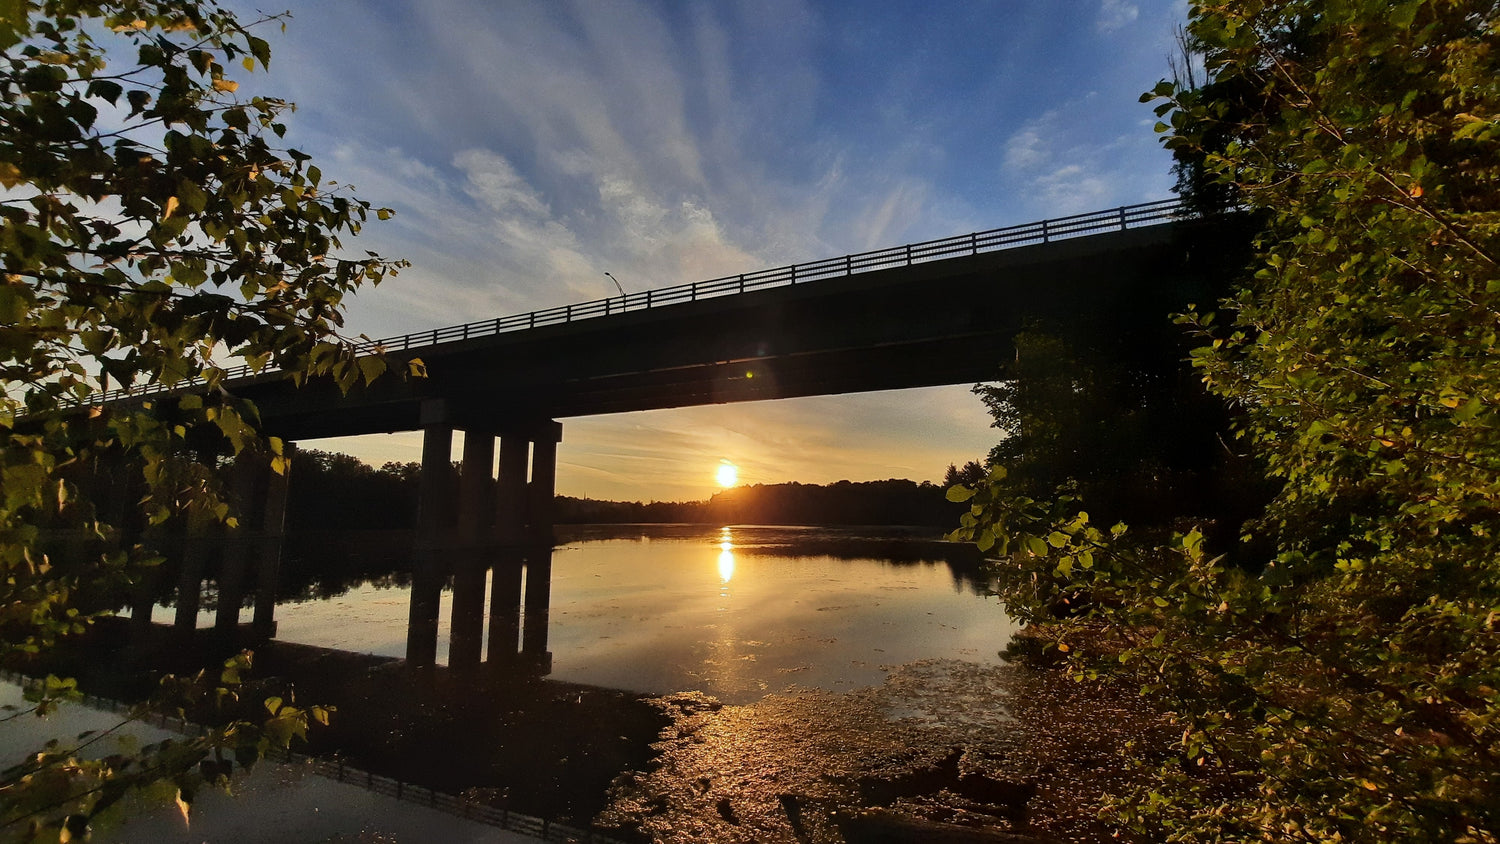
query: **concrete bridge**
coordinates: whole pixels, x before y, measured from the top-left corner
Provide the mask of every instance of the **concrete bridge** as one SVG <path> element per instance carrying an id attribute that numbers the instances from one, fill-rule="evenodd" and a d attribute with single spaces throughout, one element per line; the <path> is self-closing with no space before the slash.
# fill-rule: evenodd
<path id="1" fill-rule="evenodd" d="M 328 380 L 295 387 L 283 373 L 232 372 L 227 389 L 256 402 L 267 432 L 288 440 L 419 430 L 423 432 L 421 499 L 408 648 L 410 662 L 429 665 L 435 660 L 440 589 L 450 573 L 454 591 L 450 666 L 479 662 L 487 617 L 491 655 L 516 652 L 517 607 L 526 607 L 521 653 L 543 654 L 550 579 L 551 516 L 560 418 L 661 408 L 975 382 L 1002 378 L 1016 333 L 1029 324 L 1086 319 L 1108 331 L 1127 332 L 1193 302 L 1210 302 L 1225 273 L 1220 263 L 1227 248 L 1248 243 L 1245 221 L 1237 216 L 1192 219 L 1175 200 L 1130 206 L 655 290 L 383 339 L 361 349 L 425 362 L 428 378 L 385 378 L 345 394 Z M 245 482 L 246 496 L 265 500 L 254 516 L 266 527 L 279 525 L 286 494 L 276 481 Z M 242 571 L 225 569 L 232 588 L 220 604 L 220 627 L 237 625 Z M 461 470 L 452 476 L 453 432 L 464 431 Z M 488 613 L 483 587 L 489 569 L 494 573 Z M 150 391 L 106 396 L 109 400 L 134 400 Z"/>

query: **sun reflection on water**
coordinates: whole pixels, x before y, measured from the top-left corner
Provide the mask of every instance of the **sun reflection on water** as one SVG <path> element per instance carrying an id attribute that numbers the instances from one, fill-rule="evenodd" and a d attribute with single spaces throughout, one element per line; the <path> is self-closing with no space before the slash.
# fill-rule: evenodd
<path id="1" fill-rule="evenodd" d="M 721 540 L 720 545 L 721 552 L 718 558 L 718 568 L 721 584 L 728 584 L 733 577 L 735 566 L 735 559 L 733 553 L 733 545 L 731 533 L 729 527 L 723 527 L 720 536 Z"/>

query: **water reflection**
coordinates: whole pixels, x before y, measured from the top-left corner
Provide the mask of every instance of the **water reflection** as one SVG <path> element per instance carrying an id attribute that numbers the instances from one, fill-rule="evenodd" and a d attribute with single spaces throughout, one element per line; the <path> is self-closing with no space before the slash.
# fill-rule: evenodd
<path id="1" fill-rule="evenodd" d="M 721 582 L 727 585 L 733 577 L 735 567 L 734 548 L 730 527 L 721 528 L 720 552 L 718 559 L 718 569 Z"/>
<path id="2" fill-rule="evenodd" d="M 469 589 L 491 596 L 482 623 L 458 632 L 473 654 L 482 646 L 484 662 L 500 662 L 508 654 L 548 662 L 556 679 L 651 693 L 699 689 L 729 702 L 750 701 L 791 684 L 841 689 L 880 683 L 888 666 L 936 656 L 992 663 L 1009 638 L 1011 624 L 994 600 L 984 598 L 985 582 L 971 548 L 938 542 L 932 535 L 904 531 L 741 526 L 640 525 L 564 528 L 550 562 L 536 561 L 551 577 L 534 577 L 514 565 L 498 565 Z M 289 583 L 276 612 L 281 640 L 394 657 L 404 656 L 410 580 L 398 571 L 408 564 L 409 535 L 390 532 L 371 535 L 293 536 L 283 571 Z M 449 664 L 453 594 L 452 581 L 441 593 L 435 654 L 438 664 Z M 532 591 L 545 589 L 550 612 L 522 613 Z M 200 626 L 211 626 L 212 592 L 203 604 Z"/>
<path id="3" fill-rule="evenodd" d="M 925 538 L 890 533 L 736 526 L 729 530 L 686 526 L 633 526 L 614 529 L 612 534 L 590 527 L 572 534 L 555 555 L 551 640 L 556 678 L 649 692 L 701 690 L 729 702 L 746 702 L 794 684 L 835 690 L 882 683 L 886 667 L 918 659 L 946 657 L 994 664 L 1012 628 L 996 601 L 984 598 L 978 569 L 966 565 L 962 551 Z"/>
<path id="4" fill-rule="evenodd" d="M 564 532 L 558 548 L 525 560 L 489 559 L 487 575 L 457 589 L 490 596 L 481 626 L 460 612 L 458 635 L 484 662 L 467 670 L 402 671 L 410 598 L 410 534 L 291 536 L 277 641 L 259 665 L 272 676 L 301 667 L 298 697 L 338 703 L 342 724 L 374 725 L 357 737 L 340 726 L 321 734 L 339 738 L 339 750 L 371 768 L 446 787 L 470 766 L 483 763 L 482 783 L 536 812 L 587 817 L 598 810 L 558 784 L 597 780 L 596 795 L 623 769 L 643 769 L 645 748 L 660 734 L 659 714 L 626 692 L 663 694 L 696 689 L 730 703 L 752 702 L 794 684 L 837 691 L 881 685 L 896 666 L 939 657 L 992 666 L 1014 627 L 985 588 L 971 550 L 905 532 L 738 526 L 593 526 Z M 455 585 L 450 578 L 436 619 L 438 663 L 449 662 Z M 211 590 L 199 626 L 212 626 Z M 628 725 L 607 712 L 627 703 Z"/>

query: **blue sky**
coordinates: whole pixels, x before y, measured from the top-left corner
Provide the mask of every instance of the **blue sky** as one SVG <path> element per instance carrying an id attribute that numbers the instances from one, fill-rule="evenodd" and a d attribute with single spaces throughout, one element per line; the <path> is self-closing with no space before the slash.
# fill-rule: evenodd
<path id="1" fill-rule="evenodd" d="M 1169 160 L 1150 129 L 1155 119 L 1137 97 L 1166 74 L 1174 26 L 1186 16 L 1184 0 L 1071 0 L 987 2 L 544 2 L 321 0 L 293 3 L 286 33 L 267 32 L 273 51 L 270 73 L 243 82 L 297 103 L 287 142 L 314 155 L 326 177 L 356 186 L 361 197 L 398 212 L 392 222 L 370 225 L 353 246 L 412 260 L 411 269 L 350 302 L 350 328 L 377 337 L 610 295 L 609 271 L 632 291 L 1169 196 Z M 557 486 L 561 493 L 623 499 L 696 499 L 712 493 L 720 459 L 736 462 L 743 482 L 939 479 L 947 464 L 981 456 L 1000 436 L 966 386 L 565 420 Z M 395 435 L 305 444 L 350 452 L 373 462 L 418 459 L 419 438 Z M 234 2 L 247 20 L 255 7 Z"/>

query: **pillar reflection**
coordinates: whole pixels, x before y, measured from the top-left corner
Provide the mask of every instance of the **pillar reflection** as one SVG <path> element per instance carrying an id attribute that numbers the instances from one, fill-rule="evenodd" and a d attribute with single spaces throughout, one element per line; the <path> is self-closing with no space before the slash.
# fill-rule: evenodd
<path id="1" fill-rule="evenodd" d="M 547 631 L 550 596 L 552 527 L 551 516 L 557 446 L 562 427 L 552 420 L 509 426 L 478 420 L 479 424 L 461 424 L 446 402 L 437 401 L 423 408 L 424 440 L 422 485 L 407 641 L 407 663 L 422 669 L 436 664 L 439 602 L 443 585 L 451 576 L 452 604 L 449 668 L 472 671 L 484 663 L 513 667 L 519 662 L 550 672 Z M 456 479 L 450 469 L 453 431 L 462 429 L 464 436 L 463 456 Z"/>
<path id="2" fill-rule="evenodd" d="M 491 573 L 491 590 L 487 650 L 489 662 L 496 663 L 515 656 L 520 650 L 521 610 L 524 557 L 520 550 L 515 548 L 503 548 L 498 551 Z"/>
<path id="3" fill-rule="evenodd" d="M 545 661 L 550 672 L 551 655 L 547 652 L 552 558 L 552 547 L 548 546 L 534 546 L 528 554 L 526 566 L 525 591 L 521 653 L 530 661 Z"/>
<path id="4" fill-rule="evenodd" d="M 425 667 L 435 664 L 441 593 L 444 579 L 440 544 L 451 511 L 450 468 L 453 428 L 439 423 L 424 426 L 422 469 L 419 492 L 418 521 L 412 577 L 406 660 L 412 665 Z"/>

